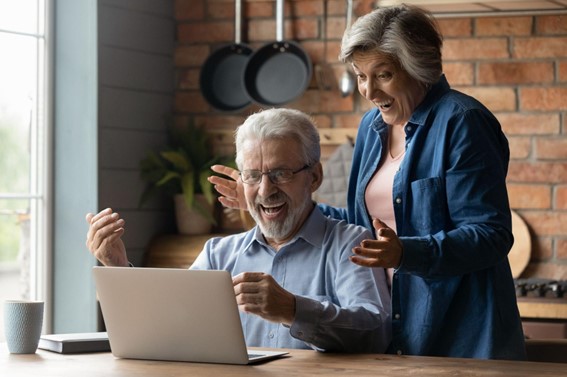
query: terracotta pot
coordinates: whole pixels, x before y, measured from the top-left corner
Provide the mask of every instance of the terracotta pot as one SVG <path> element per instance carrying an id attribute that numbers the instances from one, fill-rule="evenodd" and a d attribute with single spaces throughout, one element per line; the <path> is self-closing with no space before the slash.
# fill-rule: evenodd
<path id="1" fill-rule="evenodd" d="M 191 235 L 210 234 L 212 229 L 212 224 L 199 213 L 196 210 L 188 208 L 184 200 L 183 196 L 180 194 L 174 196 L 175 210 L 177 227 L 180 234 Z M 214 207 L 208 203 L 203 195 L 197 194 L 195 197 L 195 201 L 199 202 L 204 207 L 208 209 L 212 216 L 214 209 Z"/>

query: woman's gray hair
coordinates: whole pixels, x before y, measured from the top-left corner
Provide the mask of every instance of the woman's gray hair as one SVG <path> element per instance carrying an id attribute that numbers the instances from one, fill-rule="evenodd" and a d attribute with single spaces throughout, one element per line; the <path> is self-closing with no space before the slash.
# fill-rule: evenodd
<path id="1" fill-rule="evenodd" d="M 244 143 L 251 140 L 260 140 L 289 138 L 293 138 L 299 142 L 301 146 L 301 157 L 307 165 L 311 166 L 320 161 L 321 154 L 319 133 L 312 119 L 306 114 L 298 110 L 282 108 L 274 108 L 265 110 L 251 115 L 246 119 L 244 123 L 237 128 L 235 137 L 236 151 L 236 164 L 241 171 L 243 167 L 243 159 L 242 152 L 244 147 Z"/>
<path id="2" fill-rule="evenodd" d="M 353 61 L 353 55 L 357 52 L 375 52 L 387 55 L 413 78 L 425 85 L 430 85 L 437 82 L 442 73 L 442 56 L 441 51 L 443 39 L 436 22 L 431 13 L 418 7 L 405 4 L 396 6 L 379 8 L 357 19 L 349 29 L 343 35 L 339 60 L 348 63 Z"/>

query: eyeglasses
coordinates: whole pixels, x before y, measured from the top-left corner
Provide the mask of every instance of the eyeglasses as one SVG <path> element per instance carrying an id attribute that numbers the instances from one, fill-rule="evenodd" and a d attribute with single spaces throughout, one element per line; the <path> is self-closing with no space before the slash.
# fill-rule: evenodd
<path id="1" fill-rule="evenodd" d="M 263 172 L 259 170 L 242 170 L 239 174 L 243 183 L 251 185 L 257 184 L 261 182 L 263 175 L 267 175 L 270 180 L 272 184 L 278 185 L 288 183 L 293 179 L 294 175 L 311 167 L 310 165 L 305 165 L 299 169 L 294 171 L 291 169 L 276 169 Z"/>

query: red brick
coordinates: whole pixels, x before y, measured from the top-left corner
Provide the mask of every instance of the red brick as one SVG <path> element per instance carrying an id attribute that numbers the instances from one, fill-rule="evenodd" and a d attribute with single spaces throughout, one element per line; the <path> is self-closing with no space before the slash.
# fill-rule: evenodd
<path id="1" fill-rule="evenodd" d="M 174 53 L 174 63 L 176 67 L 193 67 L 202 65 L 205 61 L 211 52 L 209 45 L 191 45 L 189 46 L 176 46 Z"/>
<path id="2" fill-rule="evenodd" d="M 334 39 L 340 41 L 344 33 L 346 24 L 344 17 L 329 17 L 327 23 L 327 39 Z"/>
<path id="3" fill-rule="evenodd" d="M 510 159 L 525 159 L 529 157 L 531 152 L 531 139 L 528 137 L 508 137 L 510 152 Z"/>
<path id="4" fill-rule="evenodd" d="M 567 181 L 567 162 L 523 162 L 511 161 L 509 166 L 508 177 L 508 182 L 539 183 L 547 183 L 552 184 L 563 183 Z"/>
<path id="5" fill-rule="evenodd" d="M 336 128 L 358 128 L 361 118 L 362 117 L 358 114 L 341 114 L 333 117 L 334 121 L 334 124 Z"/>
<path id="6" fill-rule="evenodd" d="M 559 114 L 555 113 L 551 114 L 536 114 L 514 113 L 499 113 L 494 115 L 496 115 L 504 131 L 508 135 L 544 135 L 557 134 L 561 131 Z"/>
<path id="7" fill-rule="evenodd" d="M 567 87 L 526 87 L 521 89 L 519 94 L 520 104 L 520 109 L 524 111 L 531 111 L 529 110 L 542 111 L 567 110 Z"/>
<path id="8" fill-rule="evenodd" d="M 560 159 L 567 160 L 567 138 L 565 137 L 560 138 L 556 137 L 552 138 L 553 137 L 541 138 L 535 138 L 536 144 L 536 157 L 541 160 L 558 160 Z"/>
<path id="9" fill-rule="evenodd" d="M 175 20 L 202 20 L 204 17 L 204 3 L 208 0 L 175 0 L 174 5 Z"/>
<path id="10" fill-rule="evenodd" d="M 314 121 L 316 125 L 319 130 L 331 128 L 332 127 L 332 123 L 331 116 L 326 114 L 316 114 L 312 115 Z"/>
<path id="11" fill-rule="evenodd" d="M 512 88 L 500 87 L 457 87 L 455 88 L 477 99 L 493 112 L 502 111 L 511 111 L 516 110 L 516 96 L 515 92 Z"/>
<path id="12" fill-rule="evenodd" d="M 567 57 L 567 37 L 539 37 L 537 38 L 515 38 L 512 42 L 513 57 L 522 59 L 529 58 L 552 58 Z"/>
<path id="13" fill-rule="evenodd" d="M 353 110 L 353 104 L 352 97 L 342 98 L 338 91 L 321 91 L 317 89 L 306 91 L 301 97 L 289 104 L 290 107 L 298 109 L 310 114 L 341 112 L 348 112 Z"/>
<path id="14" fill-rule="evenodd" d="M 205 116 L 200 116 L 195 118 L 195 124 L 200 127 L 213 131 L 214 130 L 221 130 L 232 131 L 245 121 L 246 114 L 233 114 L 229 115 L 221 114 L 216 114 L 212 115 L 208 114 Z M 216 144 L 234 144 L 234 139 L 231 131 L 230 133 L 219 135 L 221 134 L 215 134 L 214 138 Z"/>
<path id="15" fill-rule="evenodd" d="M 475 19 L 475 36 L 523 36 L 531 34 L 532 26 L 532 17 L 527 16 L 525 17 L 480 17 Z"/>
<path id="16" fill-rule="evenodd" d="M 555 35 L 560 34 L 567 34 L 567 15 L 556 15 L 538 16 L 536 19 L 536 33 L 539 34 Z"/>
<path id="17" fill-rule="evenodd" d="M 554 79 L 554 66 L 552 62 L 483 62 L 479 63 L 478 84 L 512 84 L 551 83 Z"/>
<path id="18" fill-rule="evenodd" d="M 450 85 L 474 85 L 474 68 L 472 63 L 454 62 L 456 63 L 443 63 L 443 70 Z"/>
<path id="19" fill-rule="evenodd" d="M 559 63 L 559 69 L 558 78 L 560 82 L 567 82 L 567 61 L 562 61 L 560 62 Z"/>
<path id="20" fill-rule="evenodd" d="M 178 38 L 180 42 L 185 43 L 221 42 L 228 43 L 234 40 L 234 25 L 230 22 L 204 22 L 185 24 L 178 24 Z"/>
<path id="21" fill-rule="evenodd" d="M 567 259 L 567 239 L 563 238 L 558 238 L 560 239 L 556 239 L 556 248 L 555 246 L 556 252 L 556 258 L 559 259 L 563 260 Z"/>
<path id="22" fill-rule="evenodd" d="M 530 264 L 522 276 L 538 278 L 555 279 L 559 280 L 563 280 L 567 279 L 567 265 L 557 264 L 552 261 L 551 262 L 539 263 L 530 263 Z"/>
<path id="23" fill-rule="evenodd" d="M 554 208 L 560 210 L 567 210 L 567 185 L 560 185 L 555 187 L 555 193 Z"/>
<path id="24" fill-rule="evenodd" d="M 470 37 L 472 34 L 472 18 L 448 18 L 446 19 L 438 19 L 437 21 L 441 32 L 444 38 L 455 37 Z"/>
<path id="25" fill-rule="evenodd" d="M 207 19 L 216 20 L 221 20 L 228 19 L 234 21 L 235 17 L 235 4 L 231 2 L 211 2 L 207 1 L 206 8 L 206 13 Z"/>
<path id="26" fill-rule="evenodd" d="M 249 2 L 243 1 L 242 5 L 244 10 L 243 18 L 247 19 L 262 18 L 270 18 L 275 19 L 275 7 L 273 1 L 263 2 Z"/>
<path id="27" fill-rule="evenodd" d="M 547 211 L 525 211 L 522 216 L 538 236 L 554 236 L 567 234 L 567 212 Z"/>
<path id="28" fill-rule="evenodd" d="M 182 90 L 197 90 L 200 88 L 199 83 L 200 69 L 185 69 L 183 70 L 178 70 L 176 74 L 176 80 L 177 84 L 176 88 Z"/>
<path id="29" fill-rule="evenodd" d="M 193 91 L 189 92 L 176 92 L 175 97 L 175 111 L 182 113 L 198 113 L 211 111 L 211 108 L 202 96 L 199 91 Z"/>
<path id="30" fill-rule="evenodd" d="M 510 205 L 512 208 L 521 209 L 551 209 L 551 189 L 549 185 L 535 184 L 519 184 L 511 183 L 507 185 L 509 197 Z"/>
<path id="31" fill-rule="evenodd" d="M 553 258 L 553 237 L 542 237 L 532 236 L 532 243 L 531 256 L 530 261 L 547 261 Z M 527 272 L 536 266 L 531 265 L 527 267 L 526 272 Z"/>
<path id="32" fill-rule="evenodd" d="M 508 42 L 506 38 L 465 38 L 463 39 L 445 39 L 442 53 L 445 61 L 460 60 L 475 60 L 498 59 L 509 58 L 508 46 Z"/>
<path id="33" fill-rule="evenodd" d="M 304 17 L 317 16 L 322 15 L 323 11 L 323 2 L 320 0 L 304 0 L 298 1 L 287 2 L 290 6 L 286 14 L 287 17 Z"/>

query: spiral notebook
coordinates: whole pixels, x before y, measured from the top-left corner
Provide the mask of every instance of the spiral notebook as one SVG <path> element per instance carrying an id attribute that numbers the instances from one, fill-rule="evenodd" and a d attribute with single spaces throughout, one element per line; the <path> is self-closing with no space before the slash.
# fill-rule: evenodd
<path id="1" fill-rule="evenodd" d="M 178 269 L 119 267 L 94 267 L 93 271 L 98 295 L 112 353 L 117 357 L 125 358 L 235 364 L 247 364 L 277 358 L 288 353 L 274 350 L 247 350 L 230 274 L 226 271 L 202 271 Z"/>

